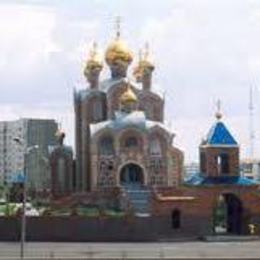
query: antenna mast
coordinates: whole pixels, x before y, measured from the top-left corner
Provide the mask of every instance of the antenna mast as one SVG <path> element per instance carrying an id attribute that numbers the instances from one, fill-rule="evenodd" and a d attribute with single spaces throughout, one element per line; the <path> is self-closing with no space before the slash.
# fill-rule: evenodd
<path id="1" fill-rule="evenodd" d="M 250 84 L 249 97 L 249 104 L 248 109 L 249 107 L 249 131 L 250 149 L 250 153 L 249 151 L 250 158 L 254 158 L 255 140 L 254 122 L 254 109 L 255 111 L 253 96 L 253 88 L 252 84 Z"/>

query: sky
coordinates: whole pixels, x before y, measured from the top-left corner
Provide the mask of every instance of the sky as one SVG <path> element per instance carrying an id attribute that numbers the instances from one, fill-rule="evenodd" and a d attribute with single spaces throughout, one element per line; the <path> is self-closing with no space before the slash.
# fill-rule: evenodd
<path id="1" fill-rule="evenodd" d="M 0 120 L 13 120 L 22 117 L 45 118 L 54 118 L 60 122 L 67 135 L 66 143 L 74 147 L 74 123 L 73 88 L 87 87 L 83 73 L 83 68 L 93 41 L 97 41 L 100 51 L 104 51 L 115 34 L 115 17 L 119 15 L 122 19 L 122 36 L 136 56 L 129 70 L 129 77 L 138 58 L 138 52 L 148 40 L 152 58 L 156 67 L 154 73 L 153 88 L 165 93 L 166 100 L 165 111 L 166 123 L 176 135 L 174 144 L 185 152 L 185 162 L 198 161 L 198 147 L 201 140 L 215 121 L 216 102 L 219 98 L 222 104 L 223 120 L 240 144 L 242 158 L 250 156 L 249 128 L 249 88 L 253 88 L 255 144 L 254 156 L 260 158 L 260 124 L 259 120 L 260 78 L 260 0 L 170 0 L 159 1 L 115 0 L 73 0 L 0 0 L 0 82 L 1 90 L 0 101 Z M 104 79 L 110 74 L 106 65 L 100 78 Z"/>

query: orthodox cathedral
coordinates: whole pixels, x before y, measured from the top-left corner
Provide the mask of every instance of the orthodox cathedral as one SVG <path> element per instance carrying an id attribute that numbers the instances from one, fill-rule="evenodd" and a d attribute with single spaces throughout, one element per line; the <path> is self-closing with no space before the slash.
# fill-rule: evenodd
<path id="1" fill-rule="evenodd" d="M 109 79 L 100 82 L 99 77 L 103 64 L 94 45 L 84 71 L 89 87 L 74 93 L 74 99 L 76 126 L 77 190 L 91 190 L 128 185 L 167 186 L 177 186 L 180 182 L 182 159 L 182 152 L 172 145 L 174 135 L 164 124 L 164 99 L 160 94 L 153 91 L 152 86 L 152 74 L 155 67 L 149 59 L 148 47 L 146 47 L 145 53 L 140 55 L 139 61 L 134 71 L 135 81 L 130 80 L 127 76 L 127 70 L 133 59 L 133 54 L 122 39 L 118 30 L 114 40 L 109 44 L 105 53 L 105 60 L 110 69 L 111 75 Z"/>
<path id="2" fill-rule="evenodd" d="M 119 28 L 114 38 L 108 46 L 105 52 L 104 59 L 110 70 L 110 78 L 100 81 L 100 75 L 104 66 L 103 60 L 94 44 L 87 59 L 84 74 L 87 80 L 87 87 L 74 92 L 75 128 L 76 144 L 75 165 L 73 169 L 73 161 L 72 150 L 63 144 L 64 135 L 59 136 L 59 143 L 50 155 L 52 174 L 52 192 L 54 197 L 72 196 L 83 193 L 82 197 L 93 195 L 97 198 L 103 194 L 108 199 L 119 199 L 121 209 L 131 208 L 137 216 L 158 216 L 165 220 L 159 225 L 172 229 L 177 234 L 201 234 L 210 233 L 214 228 L 219 227 L 230 233 L 248 233 L 248 225 L 260 225 L 260 199 L 259 186 L 253 181 L 240 176 L 239 165 L 239 145 L 227 128 L 223 121 L 221 111 L 217 111 L 215 122 L 204 140 L 199 147 L 200 170 L 189 179 L 184 182 L 183 173 L 183 152 L 174 146 L 174 134 L 164 123 L 164 97 L 153 89 L 152 78 L 155 67 L 149 57 L 149 49 L 147 45 L 141 54 L 133 72 L 134 80 L 128 76 L 128 68 L 133 61 L 133 54 L 121 36 Z M 226 213 L 218 221 L 219 212 Z"/>

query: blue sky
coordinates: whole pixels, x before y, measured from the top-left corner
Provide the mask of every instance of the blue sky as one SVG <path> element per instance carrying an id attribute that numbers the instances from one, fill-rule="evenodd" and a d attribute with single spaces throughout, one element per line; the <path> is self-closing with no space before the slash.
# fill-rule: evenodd
<path id="1" fill-rule="evenodd" d="M 250 83 L 254 89 L 256 143 L 255 156 L 260 157 L 259 105 L 260 63 L 260 0 L 184 0 L 144 1 L 66 0 L 24 1 L 0 0 L 0 82 L 2 91 L 0 96 L 1 120 L 14 119 L 20 117 L 31 117 L 54 118 L 62 122 L 62 126 L 67 133 L 67 143 L 74 145 L 73 100 L 72 93 L 74 87 L 82 86 L 86 87 L 82 71 L 91 43 L 96 40 L 103 52 L 114 34 L 114 20 L 117 15 L 122 16 L 122 36 L 128 43 L 137 58 L 138 49 L 143 46 L 145 41 L 150 42 L 151 52 L 156 68 L 154 75 L 154 87 L 166 93 L 166 120 L 176 134 L 175 144 L 185 151 L 186 161 L 197 160 L 197 146 L 214 121 L 215 104 L 217 99 L 221 98 L 225 121 L 241 145 L 243 157 L 247 157 L 249 149 L 248 116 L 248 100 Z M 108 69 L 104 68 L 102 79 L 108 75 Z M 130 76 L 132 68 L 128 68 Z"/>

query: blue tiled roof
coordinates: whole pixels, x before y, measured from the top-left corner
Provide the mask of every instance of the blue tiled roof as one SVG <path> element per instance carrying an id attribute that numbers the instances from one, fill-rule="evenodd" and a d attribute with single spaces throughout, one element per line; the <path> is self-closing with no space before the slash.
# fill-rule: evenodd
<path id="1" fill-rule="evenodd" d="M 188 180 L 184 183 L 191 185 L 235 185 L 247 186 L 252 185 L 257 185 L 257 182 L 248 178 L 240 176 L 227 176 L 209 177 L 204 177 L 199 174 L 195 174 Z"/>
<path id="2" fill-rule="evenodd" d="M 14 173 L 13 173 L 7 176 L 7 182 L 10 183 L 23 183 L 25 179 L 24 173 L 23 171 L 19 171 Z"/>
<path id="3" fill-rule="evenodd" d="M 219 121 L 217 123 L 213 125 L 209 132 L 206 140 L 206 144 L 215 145 L 239 145 L 226 127 L 223 122 Z"/>

